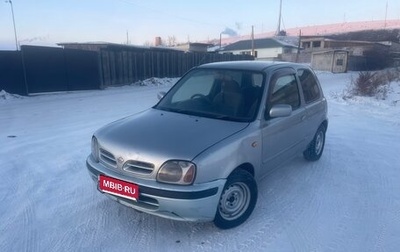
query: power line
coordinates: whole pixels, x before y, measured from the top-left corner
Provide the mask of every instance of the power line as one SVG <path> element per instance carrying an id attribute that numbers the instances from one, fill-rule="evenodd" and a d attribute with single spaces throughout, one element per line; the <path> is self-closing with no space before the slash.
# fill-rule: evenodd
<path id="1" fill-rule="evenodd" d="M 206 25 L 213 26 L 221 26 L 226 27 L 226 25 L 224 24 L 219 24 L 206 22 L 189 18 L 173 14 L 169 13 L 171 12 L 166 12 L 162 10 L 149 7 L 144 5 L 138 4 L 132 1 L 126 0 L 119 0 L 117 1 L 132 5 L 149 10 L 149 11 L 154 12 L 160 13 L 166 16 L 181 20 L 186 21 L 192 22 L 193 23 Z"/>

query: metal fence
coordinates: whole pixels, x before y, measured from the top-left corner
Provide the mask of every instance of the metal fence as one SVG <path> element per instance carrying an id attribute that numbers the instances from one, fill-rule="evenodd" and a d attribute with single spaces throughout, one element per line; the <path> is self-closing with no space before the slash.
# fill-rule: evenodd
<path id="1" fill-rule="evenodd" d="M 141 80 L 153 77 L 181 77 L 187 70 L 204 63 L 220 61 L 245 60 L 253 60 L 253 56 L 245 55 L 240 55 L 209 53 L 195 53 L 170 50 L 145 49 L 141 50 L 122 50 L 118 48 L 106 48 L 99 51 L 92 51 L 73 49 L 65 49 L 52 47 L 30 46 L 21 46 L 21 51 L 0 51 L 0 89 L 12 93 L 24 95 L 46 92 L 82 90 L 98 89 L 110 86 L 129 84 Z"/>
<path id="2" fill-rule="evenodd" d="M 100 84 L 98 60 L 98 54 L 94 52 L 79 50 L 64 49 L 51 47 L 29 46 L 21 46 L 21 51 L 0 51 L 0 90 L 4 90 L 8 92 L 24 95 L 35 93 L 48 92 L 81 90 L 96 89 L 100 88 Z"/>
<path id="3" fill-rule="evenodd" d="M 175 51 L 171 50 L 165 51 L 150 50 L 136 51 L 130 51 L 126 50 L 122 51 L 109 49 L 102 49 L 100 52 L 100 59 L 102 86 L 109 86 L 127 84 L 153 77 L 179 77 L 192 68 L 201 64 L 212 62 L 225 61 L 250 60 L 254 60 L 253 56 L 245 55 L 219 54 L 215 53 L 202 53 Z"/>
<path id="4" fill-rule="evenodd" d="M 23 95 L 27 95 L 27 89 L 25 85 L 23 70 L 23 66 L 22 62 L 21 51 L 0 51 L 0 91 L 5 90 L 10 93 L 20 94 Z"/>

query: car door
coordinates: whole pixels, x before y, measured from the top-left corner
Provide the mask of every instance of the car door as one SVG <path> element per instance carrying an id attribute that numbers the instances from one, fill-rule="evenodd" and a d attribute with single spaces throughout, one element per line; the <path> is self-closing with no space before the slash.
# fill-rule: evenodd
<path id="1" fill-rule="evenodd" d="M 307 143 L 311 141 L 315 134 L 321 122 L 325 120 L 326 101 L 323 96 L 322 91 L 319 84 L 317 79 L 313 72 L 309 69 L 305 68 L 300 68 L 297 72 L 301 87 L 302 92 L 304 99 L 306 114 L 306 124 L 308 125 L 306 128 L 306 139 Z"/>
<path id="2" fill-rule="evenodd" d="M 305 109 L 302 107 L 299 88 L 299 84 L 297 80 L 295 70 L 290 68 L 286 68 L 277 71 L 272 76 L 269 87 L 266 108 L 266 112 L 262 124 L 262 156 L 264 171 L 277 166 L 290 159 L 298 153 L 302 147 L 304 139 L 305 133 L 303 122 L 305 119 Z M 269 115 L 269 111 L 273 106 L 278 104 L 286 104 L 291 105 L 292 109 L 291 115 L 284 117 L 271 118 Z"/>

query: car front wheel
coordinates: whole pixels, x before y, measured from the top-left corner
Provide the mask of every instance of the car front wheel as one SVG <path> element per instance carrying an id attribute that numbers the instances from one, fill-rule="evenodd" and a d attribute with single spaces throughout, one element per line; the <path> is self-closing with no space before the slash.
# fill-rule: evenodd
<path id="1" fill-rule="evenodd" d="M 214 224 L 221 229 L 227 229 L 235 227 L 246 221 L 251 214 L 255 206 L 257 199 L 257 185 L 252 175 L 248 172 L 244 170 L 237 170 L 229 176 L 225 185 L 219 202 L 217 212 L 214 220 Z"/>
<path id="2" fill-rule="evenodd" d="M 309 146 L 303 153 L 303 155 L 305 159 L 310 161 L 314 161 L 318 160 L 321 156 L 323 152 L 325 141 L 325 128 L 322 124 L 318 129 L 312 141 Z"/>

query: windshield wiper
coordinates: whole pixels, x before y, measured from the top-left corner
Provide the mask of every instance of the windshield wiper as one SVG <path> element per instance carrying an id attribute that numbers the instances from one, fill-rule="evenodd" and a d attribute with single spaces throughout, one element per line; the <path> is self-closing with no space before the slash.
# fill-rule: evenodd
<path id="1" fill-rule="evenodd" d="M 193 113 L 194 115 L 194 111 L 188 110 L 183 109 L 179 108 L 162 107 L 160 107 L 158 106 L 154 108 L 166 111 L 179 113 L 192 115 Z"/>
<path id="2" fill-rule="evenodd" d="M 161 107 L 156 107 L 156 109 L 158 109 L 166 111 L 178 113 L 195 116 L 210 118 L 222 120 L 233 121 L 246 121 L 246 119 L 222 114 L 209 113 L 200 111 L 187 110 L 179 108 Z"/>

